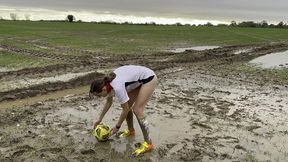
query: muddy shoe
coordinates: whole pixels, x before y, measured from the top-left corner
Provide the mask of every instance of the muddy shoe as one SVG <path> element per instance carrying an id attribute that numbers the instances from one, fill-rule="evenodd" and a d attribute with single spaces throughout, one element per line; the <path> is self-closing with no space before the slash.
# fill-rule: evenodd
<path id="1" fill-rule="evenodd" d="M 128 137 L 135 136 L 135 129 L 134 131 L 130 131 L 126 129 L 118 135 L 120 136 L 118 137 Z"/>
<path id="2" fill-rule="evenodd" d="M 149 144 L 146 142 L 144 142 L 141 146 L 141 147 L 135 150 L 133 154 L 133 156 L 138 156 L 144 154 L 144 153 L 152 151 L 154 148 L 153 144 Z"/>

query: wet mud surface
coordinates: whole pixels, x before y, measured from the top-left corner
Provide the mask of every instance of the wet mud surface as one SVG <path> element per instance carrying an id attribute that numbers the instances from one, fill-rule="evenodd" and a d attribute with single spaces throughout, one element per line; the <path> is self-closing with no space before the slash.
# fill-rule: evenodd
<path id="1" fill-rule="evenodd" d="M 247 62 L 256 57 L 273 52 L 280 52 L 288 49 L 287 44 L 272 44 L 258 46 L 254 45 L 222 47 L 201 51 L 187 50 L 182 53 L 160 53 L 151 55 L 135 56 L 103 57 L 91 63 L 91 59 L 78 59 L 72 64 L 64 64 L 40 68 L 23 69 L 15 71 L 0 72 L 0 82 L 28 78 L 39 78 L 75 72 L 87 72 L 93 69 L 96 72 L 67 81 L 42 84 L 0 92 L 0 101 L 4 102 L 38 96 L 60 90 L 89 85 L 94 78 L 104 76 L 98 69 L 111 68 L 126 64 L 140 64 L 150 67 L 156 71 L 159 79 L 159 84 L 151 100 L 146 107 L 147 118 L 150 123 L 152 139 L 156 150 L 139 157 L 132 157 L 131 153 L 142 139 L 142 134 L 134 117 L 134 123 L 136 130 L 136 136 L 126 139 L 113 137 L 107 142 L 97 142 L 89 131 L 102 106 L 104 99 L 90 99 L 88 93 L 72 94 L 57 98 L 22 106 L 2 108 L 0 112 L 0 161 L 87 161 L 116 162 L 127 161 L 152 162 L 157 161 L 162 162 L 221 161 L 287 161 L 288 149 L 288 116 L 288 89 L 286 81 L 281 81 L 271 78 L 264 78 L 261 74 L 252 76 L 227 69 L 232 63 Z M 102 122 L 111 126 L 115 124 L 121 112 L 121 108 L 116 100 Z M 100 58 L 87 52 L 93 58 Z M 127 127 L 125 122 L 121 129 Z M 8 49 L 3 46 L 2 50 Z"/>

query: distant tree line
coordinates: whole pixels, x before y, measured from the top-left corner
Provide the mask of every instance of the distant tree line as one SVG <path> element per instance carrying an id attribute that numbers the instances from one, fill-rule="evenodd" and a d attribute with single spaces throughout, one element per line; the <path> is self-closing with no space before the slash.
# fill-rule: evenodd
<path id="1" fill-rule="evenodd" d="M 66 21 L 71 22 L 76 21 L 76 20 L 75 16 L 71 15 L 67 15 L 66 19 L 64 20 L 45 20 L 46 21 L 58 21 L 56 22 L 61 21 Z M 10 20 L 15 21 L 20 20 L 19 16 L 15 13 L 10 13 Z M 30 19 L 31 15 L 27 14 L 24 15 L 26 21 L 30 21 Z M 6 20 L 2 17 L 0 17 L 0 20 Z M 82 22 L 80 19 L 78 22 Z M 40 21 L 44 21 L 44 20 L 40 20 Z"/>
<path id="2" fill-rule="evenodd" d="M 265 28 L 288 28 L 288 24 L 283 22 L 284 21 L 282 21 L 275 25 L 276 24 L 268 24 L 267 21 L 264 20 L 260 22 L 246 21 L 245 21 L 238 23 L 235 22 L 237 21 L 231 21 L 230 25 L 228 26 L 235 27 L 250 27 Z"/>
<path id="3" fill-rule="evenodd" d="M 276 24 L 269 24 L 265 21 L 262 21 L 258 23 L 251 21 L 244 21 L 237 24 L 235 21 L 232 21 L 231 24 L 221 24 L 213 25 L 212 23 L 208 22 L 205 24 L 201 24 L 197 25 L 193 24 L 193 25 L 189 24 L 185 24 L 177 23 L 169 25 L 171 26 L 198 26 L 215 27 L 247 27 L 264 28 L 288 28 L 288 24 L 282 21 L 275 25 Z M 129 22 L 119 23 L 107 21 L 103 21 L 101 22 L 95 22 L 93 23 L 104 24 L 133 24 L 135 23 Z M 138 24 L 140 25 L 148 25 L 163 26 L 160 24 L 158 24 L 154 22 L 149 22 L 145 23 Z"/>
<path id="4" fill-rule="evenodd" d="M 245 27 L 264 28 L 288 28 L 288 24 L 282 21 L 277 24 L 267 24 L 269 23 L 265 20 L 264 20 L 260 22 L 248 21 L 243 21 L 238 23 L 235 21 L 231 21 L 231 23 L 229 24 L 221 24 L 213 25 L 212 23 L 208 22 L 205 24 L 196 25 L 186 24 L 181 24 L 180 22 L 178 23 L 172 24 L 169 26 L 204 26 L 211 27 L 216 26 L 221 27 Z M 62 20 L 45 20 L 46 21 L 62 22 L 65 21 L 72 22 L 76 22 L 75 16 L 70 14 L 68 15 L 67 15 L 66 19 L 61 21 Z M 135 25 L 136 24 L 132 22 L 116 23 L 118 22 L 108 21 L 102 21 L 100 22 L 93 22 L 91 23 L 104 24 L 131 24 Z M 15 13 L 10 13 L 10 19 L 14 21 L 19 20 L 19 16 Z M 138 25 L 152 25 L 163 26 L 160 24 L 158 24 L 154 22 L 149 22 L 145 23 L 138 23 Z M 25 20 L 28 21 L 30 21 L 30 15 L 25 14 Z M 1 17 L 0 16 L 0 20 L 6 20 Z M 83 21 L 79 20 L 77 22 L 81 22 Z M 40 21 L 44 21 L 44 20 L 40 20 Z"/>
<path id="5" fill-rule="evenodd" d="M 231 21 L 231 23 L 229 24 L 221 24 L 213 25 L 213 24 L 209 22 L 205 23 L 207 24 L 199 25 L 184 24 L 178 23 L 172 24 L 170 25 L 177 26 L 206 26 L 211 27 L 215 26 L 224 27 L 246 27 L 265 28 L 288 28 L 288 24 L 282 21 L 275 25 L 276 24 L 268 24 L 266 20 L 264 20 L 260 22 L 249 21 L 245 21 L 238 23 L 235 21 Z M 99 22 L 95 22 L 93 23 L 104 24 L 136 24 L 132 22 L 117 23 L 118 22 L 106 21 L 103 21 Z M 75 17 L 72 15 L 68 15 L 66 19 L 67 20 L 70 22 L 71 22 L 75 21 Z M 138 25 L 161 25 L 154 22 L 148 22 L 146 23 L 142 23 Z M 78 20 L 78 22 L 83 22 L 80 20 Z"/>

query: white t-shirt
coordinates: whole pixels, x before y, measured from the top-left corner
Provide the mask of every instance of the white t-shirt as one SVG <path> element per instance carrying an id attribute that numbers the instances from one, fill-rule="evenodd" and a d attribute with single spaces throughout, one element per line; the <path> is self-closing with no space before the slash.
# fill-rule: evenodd
<path id="1" fill-rule="evenodd" d="M 127 65 L 118 68 L 114 70 L 115 75 L 116 73 L 116 78 L 111 81 L 111 83 L 110 83 L 113 88 L 113 90 L 120 103 L 121 104 L 126 103 L 128 100 L 129 102 L 128 92 L 129 92 L 135 89 L 141 85 L 142 85 L 142 81 L 144 81 L 148 78 L 155 75 L 155 73 L 150 69 L 146 67 L 142 66 L 131 65 Z"/>

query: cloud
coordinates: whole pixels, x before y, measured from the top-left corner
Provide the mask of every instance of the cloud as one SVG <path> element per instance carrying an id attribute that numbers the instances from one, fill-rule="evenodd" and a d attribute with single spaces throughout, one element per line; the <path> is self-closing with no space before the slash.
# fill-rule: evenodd
<path id="1" fill-rule="evenodd" d="M 89 22 L 107 22 L 126 23 L 124 22 L 139 24 L 151 23 L 162 24 L 174 24 L 178 23 L 185 24 L 190 24 L 190 25 L 194 24 L 198 25 L 199 24 L 205 24 L 209 21 L 211 23 L 215 25 L 221 23 L 225 23 L 227 22 L 215 21 L 217 20 L 212 21 L 206 20 L 194 19 L 175 17 L 168 17 L 146 16 L 142 16 L 118 14 L 107 11 L 102 12 L 72 11 L 61 11 L 45 9 L 35 8 L 20 8 L 14 7 L 13 9 L 10 7 L 6 7 L 2 6 L 0 9 L 0 15 L 5 19 L 11 19 L 10 16 L 11 13 L 16 14 L 19 20 L 26 20 L 28 15 L 30 20 L 66 20 L 67 15 L 71 14 L 78 20 Z"/>
<path id="2" fill-rule="evenodd" d="M 254 21 L 259 21 L 264 19 L 270 21 L 279 21 L 288 19 L 288 11 L 287 13 L 288 4 L 288 0 L 279 0 L 275 1 L 269 0 L 200 0 L 80 0 L 82 1 L 76 0 L 1 0 L 2 5 L 17 7 L 46 8 L 45 9 L 64 11 L 76 11 L 99 12 L 103 12 L 107 11 L 113 13 L 146 17 L 179 17 L 193 19 L 218 20 L 225 21 L 237 20 L 244 21 L 248 19 Z"/>

